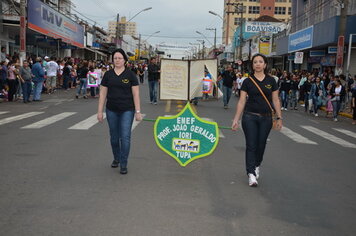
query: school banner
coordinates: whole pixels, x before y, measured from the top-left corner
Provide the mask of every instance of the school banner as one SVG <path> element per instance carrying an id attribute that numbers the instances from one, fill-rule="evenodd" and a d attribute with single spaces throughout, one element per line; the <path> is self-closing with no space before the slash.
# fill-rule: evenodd
<path id="1" fill-rule="evenodd" d="M 197 116 L 191 108 L 189 101 L 184 109 L 177 115 L 170 117 L 158 117 L 154 126 L 154 137 L 159 148 L 172 157 L 182 166 L 186 166 L 191 162 L 199 158 L 212 154 L 218 144 L 219 136 L 219 131 L 217 123 L 204 120 Z"/>

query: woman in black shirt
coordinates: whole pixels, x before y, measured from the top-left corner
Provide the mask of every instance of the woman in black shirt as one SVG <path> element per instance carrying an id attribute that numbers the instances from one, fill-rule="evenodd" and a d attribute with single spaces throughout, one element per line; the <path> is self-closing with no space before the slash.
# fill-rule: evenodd
<path id="1" fill-rule="evenodd" d="M 135 117 L 138 122 L 143 119 L 140 110 L 139 84 L 136 76 L 132 71 L 125 67 L 128 59 L 125 53 L 122 49 L 116 49 L 112 55 L 114 64 L 114 68 L 106 72 L 101 83 L 97 118 L 100 122 L 104 121 L 103 112 L 105 101 L 106 103 L 106 114 L 109 126 L 110 132 L 112 150 L 114 157 L 111 167 L 116 168 L 120 163 L 120 174 L 127 174 L 127 169 L 128 157 L 130 149 L 131 133 L 131 129 L 134 117 Z"/>
<path id="2" fill-rule="evenodd" d="M 232 125 L 232 130 L 237 130 L 239 126 L 238 122 L 239 122 L 242 112 L 242 127 L 245 135 L 246 145 L 246 169 L 249 180 L 249 186 L 254 187 L 258 185 L 257 179 L 259 178 L 260 172 L 260 166 L 262 162 L 268 136 L 272 127 L 272 111 L 269 105 L 259 90 L 255 85 L 258 85 L 274 109 L 277 115 L 277 128 L 279 131 L 282 127 L 281 109 L 278 94 L 278 87 L 275 79 L 267 74 L 267 58 L 261 54 L 253 55 L 251 68 L 253 72 L 249 78 L 245 79 L 242 85 L 239 101 L 237 105 L 237 110 Z"/>

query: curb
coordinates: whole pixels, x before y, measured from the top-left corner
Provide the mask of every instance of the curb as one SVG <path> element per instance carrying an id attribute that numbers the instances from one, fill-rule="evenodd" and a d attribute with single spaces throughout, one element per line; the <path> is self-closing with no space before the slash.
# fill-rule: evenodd
<path id="1" fill-rule="evenodd" d="M 340 112 L 339 115 L 345 117 L 352 119 L 353 118 L 351 114 L 342 112 Z M 321 107 L 320 110 L 326 111 L 325 107 Z"/>

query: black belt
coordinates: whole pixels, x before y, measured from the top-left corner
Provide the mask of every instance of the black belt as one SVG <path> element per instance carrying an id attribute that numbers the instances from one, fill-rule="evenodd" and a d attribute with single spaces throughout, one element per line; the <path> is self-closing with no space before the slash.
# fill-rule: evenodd
<path id="1" fill-rule="evenodd" d="M 270 113 L 258 113 L 250 112 L 247 111 L 243 113 L 254 115 L 261 117 L 270 117 L 273 115 Z"/>

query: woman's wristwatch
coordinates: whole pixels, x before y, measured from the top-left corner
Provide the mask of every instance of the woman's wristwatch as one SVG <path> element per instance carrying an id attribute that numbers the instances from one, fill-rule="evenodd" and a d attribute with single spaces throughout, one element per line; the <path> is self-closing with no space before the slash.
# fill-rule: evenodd
<path id="1" fill-rule="evenodd" d="M 135 113 L 140 113 L 140 110 L 136 110 Z"/>

